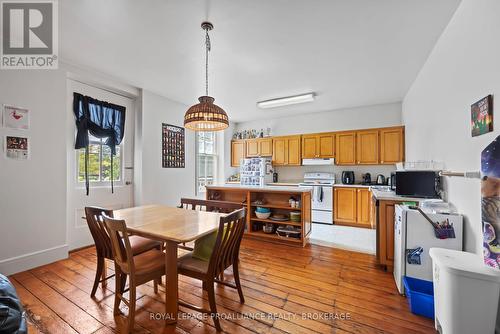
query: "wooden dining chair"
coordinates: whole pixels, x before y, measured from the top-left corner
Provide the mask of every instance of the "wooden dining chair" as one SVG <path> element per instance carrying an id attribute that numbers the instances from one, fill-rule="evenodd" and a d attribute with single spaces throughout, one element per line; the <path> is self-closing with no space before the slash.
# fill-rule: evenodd
<path id="1" fill-rule="evenodd" d="M 158 285 L 163 275 L 165 275 L 165 255 L 160 249 L 152 249 L 137 255 L 133 253 L 125 221 L 112 218 L 104 214 L 103 216 L 105 227 L 110 237 L 115 268 L 115 298 L 113 312 L 115 316 L 121 315 L 120 306 L 122 300 L 128 307 L 129 311 L 127 319 L 127 333 L 132 332 L 134 327 L 135 314 L 136 308 L 136 287 L 151 281 L 154 281 L 154 292 L 158 294 Z M 128 275 L 129 281 L 129 288 L 125 291 L 125 282 Z M 124 299 L 124 292 L 129 291 L 129 299 Z"/>
<path id="2" fill-rule="evenodd" d="M 102 283 L 103 287 L 106 281 L 115 275 L 106 276 L 106 270 L 105 259 L 113 260 L 111 241 L 104 225 L 102 215 L 104 214 L 109 217 L 113 217 L 113 210 L 96 207 L 86 207 L 85 212 L 86 220 L 95 244 L 97 257 L 97 265 L 94 283 L 91 293 L 91 297 L 94 297 L 99 283 Z M 132 252 L 135 255 L 154 249 L 161 250 L 161 243 L 145 238 L 138 236 L 132 236 L 129 238 Z"/>
<path id="3" fill-rule="evenodd" d="M 243 203 L 234 202 L 226 201 L 206 200 L 187 198 L 181 198 L 181 203 L 179 208 L 191 209 L 192 210 L 201 210 L 213 212 L 229 213 L 236 210 L 240 209 L 246 205 Z"/>
<path id="4" fill-rule="evenodd" d="M 179 305 L 187 307 L 199 312 L 211 314 L 217 330 L 222 331 L 216 306 L 214 284 L 216 282 L 237 289 L 241 303 L 245 302 L 239 276 L 239 252 L 245 226 L 246 210 L 243 208 L 229 214 L 220 218 L 219 227 L 215 244 L 209 261 L 204 261 L 194 257 L 192 252 L 185 254 L 178 259 L 178 270 L 179 274 L 201 280 L 203 283 L 203 289 L 207 291 L 209 300 L 210 310 L 205 309 L 179 300 Z M 235 284 L 225 281 L 219 279 L 224 271 L 232 265 Z"/>

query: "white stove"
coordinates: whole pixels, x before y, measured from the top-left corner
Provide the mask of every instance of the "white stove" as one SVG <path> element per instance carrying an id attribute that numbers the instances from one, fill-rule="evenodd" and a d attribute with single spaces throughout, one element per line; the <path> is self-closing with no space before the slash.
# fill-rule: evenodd
<path id="1" fill-rule="evenodd" d="M 328 224 L 333 224 L 333 186 L 335 183 L 335 176 L 333 173 L 319 172 L 310 172 L 304 174 L 304 181 L 298 185 L 301 188 L 311 189 L 312 222 Z"/>

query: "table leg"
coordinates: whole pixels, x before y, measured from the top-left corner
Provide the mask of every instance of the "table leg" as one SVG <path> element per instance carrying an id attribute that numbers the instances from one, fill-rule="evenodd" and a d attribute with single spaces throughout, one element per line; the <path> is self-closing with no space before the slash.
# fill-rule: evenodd
<path id="1" fill-rule="evenodd" d="M 167 323 L 174 323 L 177 321 L 178 313 L 178 284 L 177 261 L 177 257 L 178 245 L 174 242 L 168 241 L 166 244 L 166 261 L 165 265 L 166 273 L 166 313 L 170 319 Z"/>

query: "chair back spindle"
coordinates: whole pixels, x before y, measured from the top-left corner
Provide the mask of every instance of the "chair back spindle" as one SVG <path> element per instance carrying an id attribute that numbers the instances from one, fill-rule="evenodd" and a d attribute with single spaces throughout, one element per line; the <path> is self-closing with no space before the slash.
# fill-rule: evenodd
<path id="1" fill-rule="evenodd" d="M 135 268 L 133 258 L 133 254 L 128 235 L 126 224 L 124 220 L 115 219 L 106 215 L 103 215 L 104 223 L 108 233 L 110 237 L 112 248 L 113 257 L 116 263 L 124 273 L 130 274 L 135 272 Z"/>
<path id="2" fill-rule="evenodd" d="M 85 212 L 86 220 L 95 244 L 97 254 L 102 257 L 111 259 L 112 257 L 111 241 L 104 225 L 104 222 L 102 217 L 103 213 L 109 217 L 113 217 L 113 210 L 106 209 L 98 207 L 86 207 Z"/>
<path id="3" fill-rule="evenodd" d="M 220 218 L 219 230 L 213 252 L 210 259 L 208 271 L 212 277 L 218 277 L 227 268 L 234 263 L 238 261 L 239 250 L 245 226 L 246 209 L 243 208 L 233 212 L 224 217 Z"/>

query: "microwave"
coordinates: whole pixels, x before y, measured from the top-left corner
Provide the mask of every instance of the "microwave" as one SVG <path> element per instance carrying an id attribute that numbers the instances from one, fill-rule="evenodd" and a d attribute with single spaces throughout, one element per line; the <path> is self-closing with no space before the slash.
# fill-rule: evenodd
<path id="1" fill-rule="evenodd" d="M 396 195 L 413 197 L 432 198 L 439 198 L 441 179 L 439 171 L 419 171 L 413 170 L 411 171 L 396 171 L 395 176 L 395 189 Z"/>

